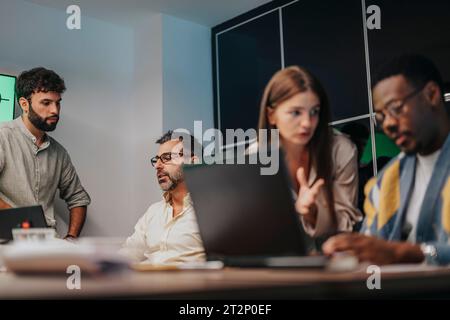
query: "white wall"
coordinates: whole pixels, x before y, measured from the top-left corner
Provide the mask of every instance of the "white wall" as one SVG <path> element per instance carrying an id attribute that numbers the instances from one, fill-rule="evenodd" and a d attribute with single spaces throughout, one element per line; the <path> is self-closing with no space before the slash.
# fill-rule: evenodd
<path id="1" fill-rule="evenodd" d="M 0 7 L 0 38 L 2 42 L 0 53 L 0 72 L 16 75 L 22 71 L 38 66 L 43 66 L 54 70 L 65 79 L 67 90 L 63 97 L 61 120 L 57 128 L 51 135 L 64 145 L 69 152 L 83 184 L 91 196 L 92 202 L 88 209 L 88 218 L 82 236 L 125 236 L 131 234 L 134 225 L 150 204 L 161 199 L 161 194 L 150 159 L 157 151 L 156 139 L 168 128 L 193 126 L 193 120 L 204 120 L 208 128 L 213 122 L 210 37 L 208 28 L 157 13 L 138 17 L 127 25 L 105 22 L 82 14 L 81 30 L 67 30 L 66 25 L 67 14 L 63 11 L 42 6 L 20 0 L 2 0 Z M 57 199 L 58 229 L 61 234 L 65 233 L 69 216 L 64 202 Z"/>
<path id="2" fill-rule="evenodd" d="M 151 157 L 157 154 L 158 146 L 155 142 L 162 134 L 163 113 L 162 76 L 163 78 L 162 57 L 162 17 L 160 14 L 147 19 L 143 19 L 136 22 L 134 34 L 134 66 L 132 83 L 134 87 L 133 104 L 129 111 L 132 117 L 131 129 L 132 135 L 129 140 L 132 147 L 132 156 L 128 158 L 133 161 L 131 176 L 130 210 L 122 212 L 128 218 L 121 220 L 121 231 L 128 235 L 132 233 L 135 224 L 152 202 L 161 201 L 161 192 L 156 179 L 155 172 L 150 162 Z"/>
<path id="3" fill-rule="evenodd" d="M 204 26 L 174 17 L 163 15 L 163 124 L 164 130 L 183 128 L 193 131 L 195 120 L 202 120 L 204 130 L 214 127 L 213 118 L 213 110 L 211 48 L 211 29 Z"/>

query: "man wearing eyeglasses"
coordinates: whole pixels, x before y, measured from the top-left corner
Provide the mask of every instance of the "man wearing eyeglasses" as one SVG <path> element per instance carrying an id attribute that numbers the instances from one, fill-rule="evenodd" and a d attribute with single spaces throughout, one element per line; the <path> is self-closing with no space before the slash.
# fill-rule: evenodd
<path id="1" fill-rule="evenodd" d="M 415 55 L 404 55 L 393 60 L 380 69 L 373 86 L 373 97 L 377 124 L 381 126 L 387 136 L 393 140 L 402 152 L 387 165 L 377 176 L 368 182 L 365 188 L 366 197 L 364 207 L 366 215 L 361 234 L 342 234 L 328 240 L 323 246 L 324 253 L 329 254 L 340 251 L 350 251 L 361 260 L 377 264 L 407 263 L 450 264 L 450 125 L 449 114 L 444 102 L 443 80 L 432 62 L 423 56 Z"/>
<path id="2" fill-rule="evenodd" d="M 202 151 L 200 144 L 190 135 L 174 133 L 170 130 L 155 142 L 160 144 L 158 154 L 151 159 L 151 163 L 155 170 L 157 180 L 164 194 L 162 200 L 150 206 L 145 214 L 136 224 L 134 233 L 127 239 L 120 252 L 136 262 L 142 262 L 154 265 L 179 265 L 184 263 L 204 261 L 205 255 L 198 228 L 191 200 L 184 179 L 182 167 L 184 163 L 196 163 L 198 159 L 196 150 Z"/>

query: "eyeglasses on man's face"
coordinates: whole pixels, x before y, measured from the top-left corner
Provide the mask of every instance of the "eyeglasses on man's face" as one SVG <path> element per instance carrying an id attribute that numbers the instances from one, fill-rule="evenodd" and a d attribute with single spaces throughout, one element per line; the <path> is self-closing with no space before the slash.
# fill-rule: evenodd
<path id="1" fill-rule="evenodd" d="M 390 103 L 383 108 L 383 109 L 379 111 L 375 111 L 375 119 L 377 124 L 381 126 L 384 122 L 386 118 L 386 114 L 393 118 L 397 120 L 403 113 L 404 111 L 404 107 L 407 101 L 415 96 L 423 90 L 424 86 L 423 86 L 416 90 L 415 90 L 406 96 L 402 99 L 395 100 Z"/>
<path id="2" fill-rule="evenodd" d="M 162 153 L 161 155 L 151 158 L 151 163 L 153 167 L 155 167 L 158 160 L 159 160 L 164 164 L 170 161 L 175 157 L 181 157 L 183 156 L 183 152 L 177 152 L 179 153 L 171 152 L 165 152 L 167 153 Z"/>

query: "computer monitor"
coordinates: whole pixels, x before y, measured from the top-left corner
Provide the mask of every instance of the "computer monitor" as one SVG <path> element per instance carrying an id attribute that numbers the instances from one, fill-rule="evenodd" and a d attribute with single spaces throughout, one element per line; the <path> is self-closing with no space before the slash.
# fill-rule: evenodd
<path id="1" fill-rule="evenodd" d="M 3 122 L 12 120 L 14 118 L 15 104 L 15 91 L 16 77 L 10 75 L 0 74 L 0 123 Z"/>

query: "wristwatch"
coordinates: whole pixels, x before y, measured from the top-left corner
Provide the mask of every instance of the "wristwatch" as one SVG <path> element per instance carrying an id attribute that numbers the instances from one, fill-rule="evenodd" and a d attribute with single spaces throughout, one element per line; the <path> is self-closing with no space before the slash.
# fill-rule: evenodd
<path id="1" fill-rule="evenodd" d="M 430 244 L 422 243 L 420 246 L 420 248 L 425 258 L 425 261 L 429 264 L 434 264 L 437 257 L 437 250 L 435 246 Z"/>

